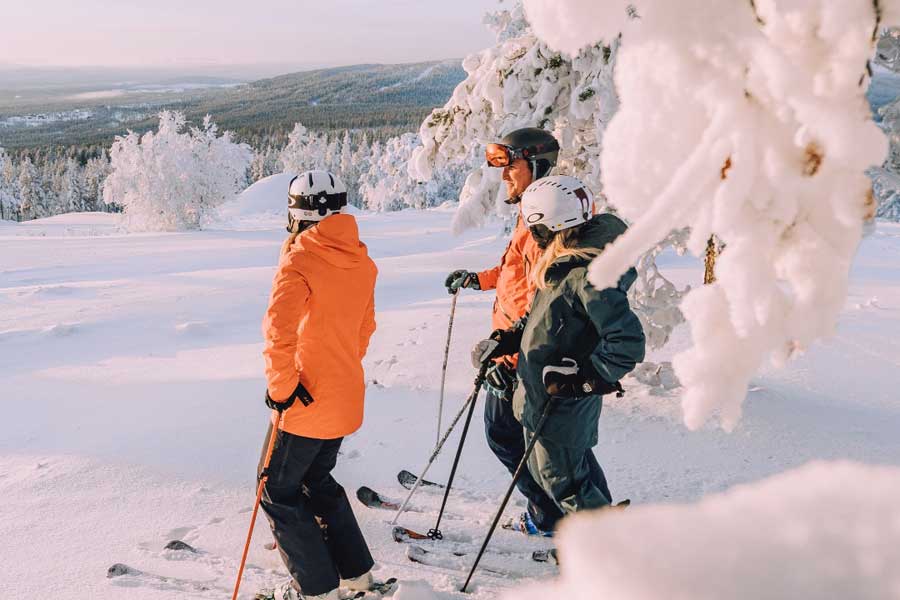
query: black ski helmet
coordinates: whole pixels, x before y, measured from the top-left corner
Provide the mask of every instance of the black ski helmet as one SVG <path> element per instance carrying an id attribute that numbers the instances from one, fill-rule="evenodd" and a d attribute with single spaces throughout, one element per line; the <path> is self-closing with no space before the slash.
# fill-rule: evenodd
<path id="1" fill-rule="evenodd" d="M 522 158 L 528 161 L 532 168 L 532 177 L 535 181 L 547 176 L 557 163 L 560 147 L 558 142 L 552 134 L 544 129 L 533 127 L 528 127 L 515 130 L 509 133 L 500 140 L 499 144 L 511 150 L 513 154 L 509 159 L 510 164 L 514 158 Z M 507 199 L 507 203 L 517 203 L 521 197 Z"/>

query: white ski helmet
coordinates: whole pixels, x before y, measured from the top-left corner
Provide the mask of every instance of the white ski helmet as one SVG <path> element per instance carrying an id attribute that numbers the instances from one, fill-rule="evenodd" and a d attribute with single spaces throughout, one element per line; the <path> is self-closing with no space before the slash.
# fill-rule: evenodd
<path id="1" fill-rule="evenodd" d="M 535 181 L 527 188 L 522 197 L 521 210 L 526 227 L 541 229 L 545 226 L 550 233 L 570 228 L 589 221 L 593 216 L 594 200 L 591 191 L 579 180 L 570 176 L 550 176 Z"/>
<path id="2" fill-rule="evenodd" d="M 346 187 L 339 177 L 325 170 L 311 170 L 300 174 L 292 179 L 289 185 L 288 201 L 289 231 L 293 231 L 295 224 L 301 221 L 320 221 L 331 215 L 340 213 L 347 204 L 347 191 Z"/>

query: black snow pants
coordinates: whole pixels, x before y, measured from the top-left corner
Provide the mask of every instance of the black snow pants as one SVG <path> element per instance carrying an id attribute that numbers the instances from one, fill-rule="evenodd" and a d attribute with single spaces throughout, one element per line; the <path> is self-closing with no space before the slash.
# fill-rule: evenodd
<path id="1" fill-rule="evenodd" d="M 311 596 L 327 593 L 339 587 L 339 580 L 359 577 L 372 569 L 374 562 L 344 490 L 331 475 L 343 438 L 331 440 L 312 439 L 278 431 L 261 505 L 268 518 L 283 561 L 303 594 Z M 270 428 L 263 451 L 267 446 Z"/>
<path id="2" fill-rule="evenodd" d="M 486 438 L 489 446 L 495 455 L 512 475 L 515 471 L 524 455 L 526 447 L 521 423 L 515 418 L 511 401 L 488 390 L 486 396 L 484 416 Z M 528 511 L 539 530 L 553 532 L 558 522 L 564 515 L 554 500 L 534 479 L 528 469 L 524 467 L 516 486 L 528 501 Z"/>

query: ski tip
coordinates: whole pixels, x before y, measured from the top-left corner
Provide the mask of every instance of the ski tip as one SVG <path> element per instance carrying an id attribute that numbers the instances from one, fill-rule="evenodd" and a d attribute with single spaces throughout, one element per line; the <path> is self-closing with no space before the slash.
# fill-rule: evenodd
<path id="1" fill-rule="evenodd" d="M 199 553 L 196 549 L 190 545 L 180 540 L 173 540 L 168 542 L 164 548 L 165 550 L 182 551 L 186 551 L 192 553 Z"/>
<path id="2" fill-rule="evenodd" d="M 558 565 L 559 563 L 557 551 L 555 548 L 534 551 L 532 554 L 532 561 L 544 563 L 552 562 Z"/>
<path id="3" fill-rule="evenodd" d="M 377 492 L 366 486 L 362 486 L 357 490 L 356 495 L 359 501 L 366 505 L 370 505 L 379 498 Z"/>
<path id="4" fill-rule="evenodd" d="M 126 575 L 138 575 L 142 573 L 138 570 L 121 563 L 116 563 L 107 569 L 107 578 L 113 578 Z"/>
<path id="5" fill-rule="evenodd" d="M 413 540 L 425 540 L 429 539 L 427 535 L 417 532 L 402 526 L 395 526 L 392 531 L 392 536 L 395 542 L 401 543 Z"/>
<path id="6" fill-rule="evenodd" d="M 414 562 L 419 562 L 429 552 L 424 548 L 416 544 L 408 546 L 406 554 L 408 559 Z"/>

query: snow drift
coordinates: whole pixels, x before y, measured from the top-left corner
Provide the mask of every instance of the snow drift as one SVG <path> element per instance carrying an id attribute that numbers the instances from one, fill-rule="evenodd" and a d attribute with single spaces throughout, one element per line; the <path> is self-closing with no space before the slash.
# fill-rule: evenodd
<path id="1" fill-rule="evenodd" d="M 849 462 L 818 462 L 755 484 L 737 487 L 693 505 L 636 507 L 620 513 L 595 512 L 574 517 L 565 522 L 558 538 L 562 566 L 560 581 L 505 595 L 509 600 L 626 598 L 630 600 L 688 599 L 695 600 L 756 600 L 760 598 L 879 599 L 900 597 L 900 571 L 894 567 L 900 560 L 900 509 L 895 500 L 900 491 L 900 468 L 867 466 Z"/>

